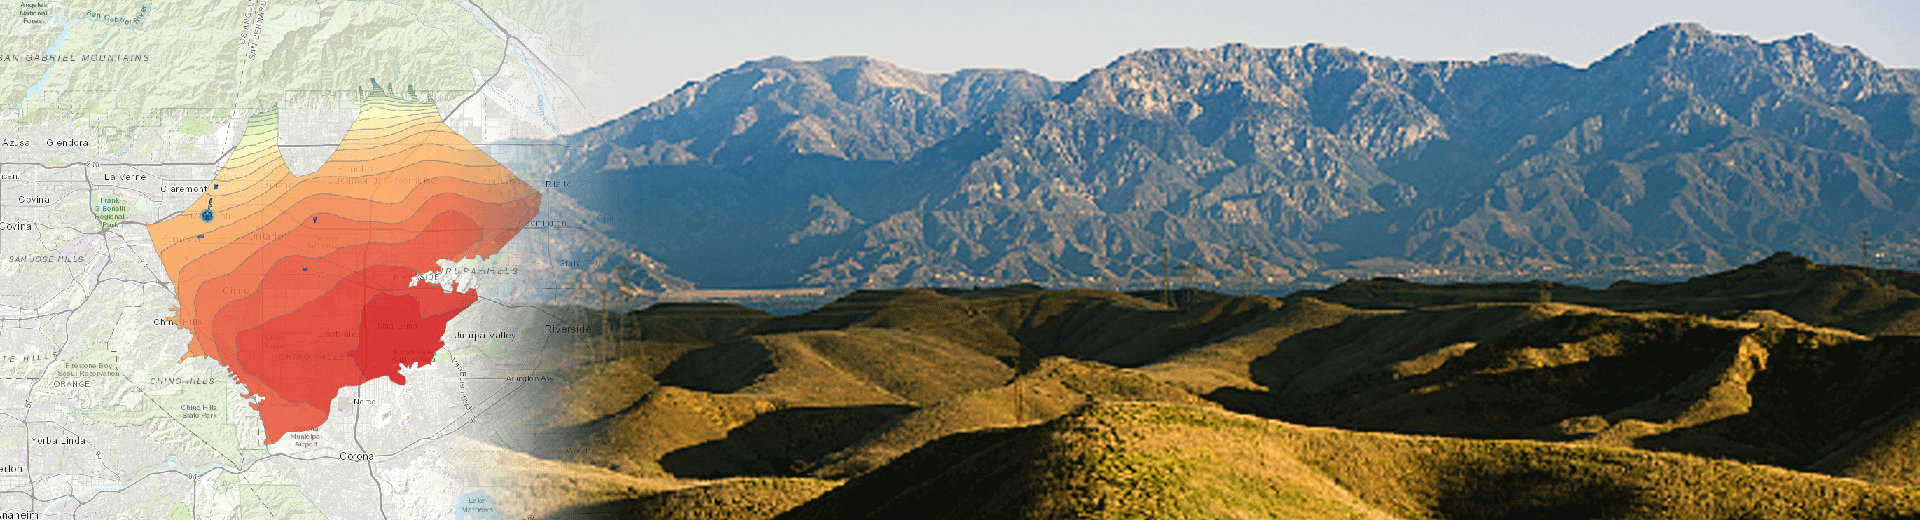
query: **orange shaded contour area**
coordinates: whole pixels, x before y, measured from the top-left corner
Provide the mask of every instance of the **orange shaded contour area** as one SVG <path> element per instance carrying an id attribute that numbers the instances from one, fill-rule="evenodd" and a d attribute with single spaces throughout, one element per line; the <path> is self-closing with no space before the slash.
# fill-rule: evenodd
<path id="1" fill-rule="evenodd" d="M 248 390 L 264 424 L 268 445 L 288 432 L 312 430 L 323 423 L 339 390 L 383 377 L 404 385 L 399 369 L 429 363 L 440 347 L 447 322 L 477 300 L 476 294 L 447 292 L 435 284 L 413 285 L 415 275 L 440 269 L 438 260 L 494 255 L 536 214 L 540 195 L 442 123 L 434 107 L 377 96 L 370 98 L 336 152 L 314 173 L 294 177 L 278 153 L 275 113 L 254 117 L 241 143 L 202 197 L 181 214 L 148 227 L 181 303 L 173 322 L 194 332 L 188 356 L 207 356 L 225 365 Z"/>

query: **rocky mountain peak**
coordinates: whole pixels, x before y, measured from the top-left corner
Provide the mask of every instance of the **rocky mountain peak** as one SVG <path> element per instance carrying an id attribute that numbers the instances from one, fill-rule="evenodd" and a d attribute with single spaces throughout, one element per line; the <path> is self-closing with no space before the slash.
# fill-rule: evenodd
<path id="1" fill-rule="evenodd" d="M 777 56 L 749 62 L 684 86 L 665 98 L 580 136 L 604 168 L 621 169 L 653 165 L 732 165 L 802 156 L 814 156 L 851 161 L 898 161 L 951 134 L 984 113 L 1005 104 L 1047 98 L 1055 92 L 1054 84 L 1039 75 L 1017 70 L 972 70 L 949 74 L 931 74 L 906 69 L 885 61 L 862 56 L 842 56 L 804 62 Z"/>
<path id="2" fill-rule="evenodd" d="M 1643 34 L 1633 42 L 1615 51 L 1595 64 L 1595 69 L 1607 66 L 1638 65 L 1671 65 L 1675 60 L 1683 61 L 1695 59 L 1733 55 L 1756 56 L 1758 51 L 1758 45 L 1752 38 L 1740 35 L 1724 35 L 1712 33 L 1698 23 L 1687 22 L 1662 25 Z"/>

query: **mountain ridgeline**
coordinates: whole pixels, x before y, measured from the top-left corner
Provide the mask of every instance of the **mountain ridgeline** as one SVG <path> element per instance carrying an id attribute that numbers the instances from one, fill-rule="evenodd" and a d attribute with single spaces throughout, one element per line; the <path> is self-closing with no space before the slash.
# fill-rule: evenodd
<path id="1" fill-rule="evenodd" d="M 1390 279 L 1360 280 L 1280 298 L 1189 290 L 1128 292 L 1015 285 L 983 289 L 927 288 L 856 291 L 806 314 L 778 316 L 726 303 L 665 303 L 625 314 L 556 309 L 603 332 L 570 345 L 503 354 L 542 368 L 522 376 L 530 383 L 502 404 L 504 429 L 486 440 L 522 478 L 489 491 L 534 518 L 751 519 L 1253 518 L 1482 520 L 1536 518 L 1673 519 L 1920 519 L 1920 335 L 1920 274 L 1820 263 L 1782 253 L 1734 270 L 1665 285 L 1623 282 L 1601 290 L 1549 284 L 1419 284 Z"/>
<path id="2" fill-rule="evenodd" d="M 856 56 L 801 62 L 778 58 L 750 62 L 699 81 L 614 121 L 564 139 L 572 145 L 550 159 L 572 196 L 611 219 L 620 235 L 692 282 L 715 286 L 904 286 L 1031 281 L 1055 286 L 1154 280 L 1175 263 L 1190 280 L 1286 282 L 1355 263 L 1390 259 L 1435 268 L 1547 274 L 1668 264 L 1716 271 L 1791 249 L 1823 261 L 1854 261 L 1868 236 L 1883 259 L 1906 261 L 1920 207 L 1920 70 L 1889 69 L 1860 52 L 1807 35 L 1767 42 L 1677 23 L 1656 28 L 1584 69 L 1532 55 L 1506 54 L 1480 61 L 1413 62 L 1316 44 L 1270 50 L 1234 44 L 1208 49 L 1159 49 L 1133 52 L 1064 85 L 1023 71 L 976 70 L 931 75 Z"/>

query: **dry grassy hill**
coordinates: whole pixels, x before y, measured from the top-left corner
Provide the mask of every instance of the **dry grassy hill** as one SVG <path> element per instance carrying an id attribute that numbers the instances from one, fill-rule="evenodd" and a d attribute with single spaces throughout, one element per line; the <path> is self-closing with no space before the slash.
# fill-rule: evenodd
<path id="1" fill-rule="evenodd" d="M 1338 519 L 1439 518 L 1462 519 L 1574 518 L 1723 519 L 1817 518 L 1910 518 L 1920 513 L 1920 492 L 1833 477 L 1673 454 L 1531 441 L 1496 441 L 1365 433 L 1295 425 L 1199 407 L 1153 403 L 1101 403 L 1050 422 L 1025 428 L 984 430 L 946 437 L 852 480 L 780 516 L 783 520 L 873 518 L 961 519 L 966 518 L 1267 518 Z"/>
<path id="2" fill-rule="evenodd" d="M 1016 286 L 981 290 L 919 289 L 856 292 L 810 313 L 778 317 L 730 305 L 663 305 L 622 316 L 598 315 L 608 332 L 549 355 L 555 369 L 523 396 L 524 433 L 495 441 L 530 456 L 518 461 L 551 496 L 540 511 L 555 518 L 1447 518 L 1829 518 L 1911 518 L 1920 477 L 1920 339 L 1890 333 L 1912 329 L 1908 273 L 1816 265 L 1779 255 L 1757 265 L 1672 285 L 1618 284 L 1604 291 L 1525 284 L 1427 286 L 1395 281 L 1354 282 L 1281 300 L 1184 291 L 1170 296 Z"/>

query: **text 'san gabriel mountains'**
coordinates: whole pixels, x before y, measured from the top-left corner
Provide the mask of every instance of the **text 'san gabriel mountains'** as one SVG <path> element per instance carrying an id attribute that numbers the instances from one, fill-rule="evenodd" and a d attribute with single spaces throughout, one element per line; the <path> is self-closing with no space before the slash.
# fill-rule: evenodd
<path id="1" fill-rule="evenodd" d="M 1375 257 L 1490 269 L 1587 269 L 1654 264 L 1691 264 L 1717 270 L 1787 248 L 1828 262 L 1858 258 L 1863 232 L 1894 258 L 1920 214 L 1920 71 L 1885 68 L 1856 50 L 1801 36 L 1767 43 L 1676 23 L 1655 29 L 1583 70 L 1533 55 L 1503 55 L 1477 62 L 1412 62 L 1320 45 L 1265 49 L 1242 46 L 1136 51 L 1064 85 L 1021 71 L 974 70 L 928 75 L 865 58 L 754 61 L 695 83 L 628 115 L 567 139 L 578 145 L 555 159 L 578 199 L 612 217 L 625 236 L 690 280 L 712 285 L 913 285 L 1022 280 L 1074 284 L 1159 276 L 1163 248 L 1194 277 L 1289 279 Z"/>

